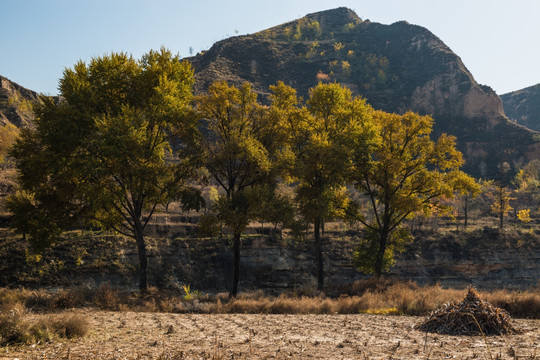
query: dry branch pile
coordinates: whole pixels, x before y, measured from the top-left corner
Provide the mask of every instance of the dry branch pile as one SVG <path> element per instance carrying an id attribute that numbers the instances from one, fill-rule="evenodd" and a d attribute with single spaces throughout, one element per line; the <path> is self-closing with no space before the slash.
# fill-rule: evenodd
<path id="1" fill-rule="evenodd" d="M 432 313 L 427 320 L 416 326 L 418 330 L 450 335 L 491 335 L 514 334 L 519 332 L 510 324 L 510 315 L 504 310 L 493 306 L 489 303 L 481 299 L 475 289 L 469 288 L 468 295 L 461 301 L 448 304 Z"/>

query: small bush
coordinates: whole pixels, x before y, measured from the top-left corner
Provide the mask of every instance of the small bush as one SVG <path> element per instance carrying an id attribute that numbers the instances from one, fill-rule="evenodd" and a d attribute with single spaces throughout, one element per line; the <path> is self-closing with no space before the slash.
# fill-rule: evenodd
<path id="1" fill-rule="evenodd" d="M 30 320 L 26 319 L 24 310 L 17 308 L 10 309 L 12 310 L 0 312 L 0 346 L 4 346 L 12 344 L 40 344 L 52 341 L 55 338 L 71 338 L 85 336 L 89 329 L 89 324 L 87 318 L 78 314 L 56 315 L 49 315 L 46 317 L 35 320 Z"/>
<path id="2" fill-rule="evenodd" d="M 100 285 L 95 292 L 93 299 L 93 303 L 98 307 L 102 309 L 115 310 L 118 308 L 119 300 L 119 295 L 117 290 L 113 289 L 109 282 L 105 282 Z"/>
<path id="3" fill-rule="evenodd" d="M 24 297 L 25 304 L 27 308 L 50 309 L 51 307 L 51 301 L 54 295 L 45 290 L 35 290 L 33 291 L 27 291 Z"/>
<path id="4" fill-rule="evenodd" d="M 361 312 L 364 313 L 369 314 L 384 315 L 399 315 L 400 313 L 398 309 L 396 308 L 381 308 L 379 309 L 368 309 L 364 311 Z"/>
<path id="5" fill-rule="evenodd" d="M 16 304 L 24 302 L 24 298 L 17 293 L 16 291 L 3 288 L 4 289 L 0 289 L 0 312 L 5 310 L 10 309 Z"/>
<path id="6" fill-rule="evenodd" d="M 23 328 L 22 323 L 23 310 L 15 307 L 9 310 L 4 308 L 0 313 L 0 346 L 4 346 L 13 343 L 21 343 L 25 341 L 25 332 Z"/>
<path id="7" fill-rule="evenodd" d="M 52 318 L 49 321 L 51 325 L 50 326 L 54 331 L 58 335 L 63 338 L 69 338 L 82 337 L 88 333 L 89 327 L 89 323 L 87 318 L 82 315 L 78 314 L 64 314 Z"/>
<path id="8" fill-rule="evenodd" d="M 25 323 L 23 328 L 26 327 L 23 337 L 25 341 L 19 341 L 19 343 L 34 344 L 41 344 L 53 341 L 55 334 L 54 332 L 46 321 L 37 321 L 39 322 L 29 324 Z"/>
<path id="9" fill-rule="evenodd" d="M 86 305 L 86 300 L 87 296 L 89 290 L 82 288 L 72 288 L 65 290 L 61 290 L 54 294 L 50 302 L 50 307 L 57 309 L 67 309 L 81 307 Z"/>

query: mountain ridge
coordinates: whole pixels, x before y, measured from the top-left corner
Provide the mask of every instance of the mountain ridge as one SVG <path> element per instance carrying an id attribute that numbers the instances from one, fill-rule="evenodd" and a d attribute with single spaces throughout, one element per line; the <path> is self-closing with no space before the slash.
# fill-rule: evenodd
<path id="1" fill-rule="evenodd" d="M 307 97 L 309 89 L 319 82 L 338 82 L 350 88 L 355 95 L 361 95 L 375 108 L 390 112 L 402 113 L 409 110 L 433 116 L 435 120 L 434 135 L 444 132 L 457 136 L 459 148 L 466 158 L 465 171 L 479 177 L 496 177 L 501 162 L 506 162 L 515 170 L 525 162 L 540 154 L 540 145 L 537 139 L 538 134 L 509 120 L 505 115 L 501 99 L 489 86 L 478 84 L 461 60 L 444 42 L 425 28 L 402 21 L 387 25 L 360 19 L 351 9 L 339 8 L 310 14 L 302 18 L 251 34 L 229 38 L 216 43 L 207 51 L 189 59 L 195 68 L 197 92 L 203 92 L 214 80 L 225 80 L 236 85 L 249 81 L 265 102 L 269 85 L 282 81 L 297 89 L 300 96 Z"/>
<path id="2" fill-rule="evenodd" d="M 540 131 L 540 84 L 536 84 L 525 88 L 504 94 L 500 96 L 503 102 L 504 109 L 509 118 L 513 120 L 518 124 L 525 126 L 530 129 L 537 131 Z"/>

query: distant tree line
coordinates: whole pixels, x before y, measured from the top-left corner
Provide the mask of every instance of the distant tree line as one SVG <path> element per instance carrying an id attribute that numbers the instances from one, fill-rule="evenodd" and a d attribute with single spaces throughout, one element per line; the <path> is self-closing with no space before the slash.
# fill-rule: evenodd
<path id="1" fill-rule="evenodd" d="M 492 194 L 491 210 L 500 217 L 500 227 L 511 212 L 523 222 L 530 218 L 530 212 L 509 206 L 512 197 L 503 183 L 485 182 L 480 184 L 460 170 L 463 162 L 454 137 L 444 134 L 435 140 L 430 137 L 434 119 L 411 112 L 400 115 L 375 110 L 360 97 L 353 96 L 350 90 L 336 83 L 320 84 L 311 89 L 305 101 L 297 97 L 296 90 L 281 82 L 270 87 L 269 105 L 263 105 L 249 83 L 236 87 L 224 82 L 215 82 L 200 96 L 193 96 L 193 71 L 190 64 L 165 49 L 147 52 L 139 61 L 123 53 L 115 53 L 76 64 L 65 70 L 59 86 L 61 100 L 56 102 L 43 96 L 35 111 L 34 127 L 22 129 L 10 152 L 19 172 L 19 190 L 8 198 L 6 205 L 12 214 L 12 225 L 37 249 L 45 248 L 64 231 L 84 225 L 113 231 L 136 239 L 139 262 L 139 290 L 147 290 L 147 262 L 145 232 L 155 211 L 173 201 L 180 201 L 184 210 L 204 210 L 200 223 L 208 229 L 219 223 L 229 229 L 233 239 L 233 283 L 229 294 L 236 297 L 241 272 L 240 265 L 242 233 L 253 220 L 282 224 L 293 234 L 302 236 L 310 226 L 313 232 L 319 290 L 324 286 L 323 243 L 321 234 L 325 223 L 339 219 L 364 226 L 364 239 L 354 253 L 356 264 L 362 271 L 380 276 L 391 266 L 395 253 L 403 250 L 412 237 L 404 221 L 420 216 L 452 214 L 458 209 L 464 210 L 466 227 L 473 199 L 483 190 Z M 514 182 L 518 196 L 530 196 L 540 185 L 540 165 L 532 162 L 519 173 Z M 220 190 L 204 194 L 201 185 L 207 184 Z"/>

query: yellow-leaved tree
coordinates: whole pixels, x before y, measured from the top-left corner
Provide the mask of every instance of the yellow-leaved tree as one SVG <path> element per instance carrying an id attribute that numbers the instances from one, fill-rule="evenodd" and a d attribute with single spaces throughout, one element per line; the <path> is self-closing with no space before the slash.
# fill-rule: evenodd
<path id="1" fill-rule="evenodd" d="M 318 85 L 310 90 L 306 104 L 299 105 L 295 91 L 281 82 L 272 88 L 275 107 L 280 111 L 281 122 L 286 130 L 288 147 L 291 155 L 286 170 L 286 177 L 295 184 L 295 196 L 301 215 L 307 223 L 313 224 L 315 249 L 317 268 L 318 290 L 324 287 L 323 243 L 321 233 L 325 221 L 345 216 L 345 210 L 348 205 L 349 197 L 345 187 L 352 164 L 352 157 L 355 150 L 360 153 L 360 148 L 366 150 L 375 135 L 374 126 L 371 120 L 372 109 L 361 97 L 353 97 L 349 89 L 335 83 Z"/>
<path id="2" fill-rule="evenodd" d="M 366 237 L 355 253 L 356 264 L 362 271 L 380 276 L 393 262 L 395 252 L 403 250 L 405 243 L 412 238 L 408 230 L 401 226 L 403 221 L 420 213 L 427 215 L 436 210 L 444 210 L 445 204 L 442 200 L 452 198 L 456 191 L 463 192 L 468 188 L 473 192 L 475 181 L 459 169 L 463 163 L 462 154 L 457 150 L 454 137 L 443 134 L 434 142 L 430 137 L 434 120 L 428 116 L 421 116 L 412 112 L 401 115 L 379 111 L 373 114 L 373 120 L 377 126 L 378 141 L 370 151 L 361 150 L 360 154 L 356 156 L 351 178 L 356 188 L 368 197 L 369 207 L 363 211 L 358 209 L 357 218 L 366 228 Z"/>
<path id="3" fill-rule="evenodd" d="M 513 209 L 509 202 L 515 199 L 510 195 L 512 194 L 511 190 L 504 186 L 500 184 L 496 184 L 493 191 L 490 194 L 493 201 L 491 208 L 492 212 L 499 218 L 499 228 L 502 229 L 504 225 L 504 220 L 505 216 L 509 214 Z"/>
<path id="4" fill-rule="evenodd" d="M 274 186 L 274 164 L 279 142 L 282 137 L 283 128 L 268 113 L 268 109 L 257 102 L 257 95 L 252 89 L 250 84 L 246 83 L 239 87 L 231 86 L 224 82 L 216 82 L 211 85 L 206 93 L 197 98 L 197 108 L 206 125 L 206 133 L 199 147 L 199 151 L 211 180 L 224 191 L 224 195 L 219 197 L 214 207 L 218 218 L 233 234 L 233 257 L 232 284 L 229 297 L 237 296 L 240 270 L 241 235 L 251 220 L 257 217 L 256 207 L 260 204 L 261 193 L 266 193 L 266 188 Z"/>

